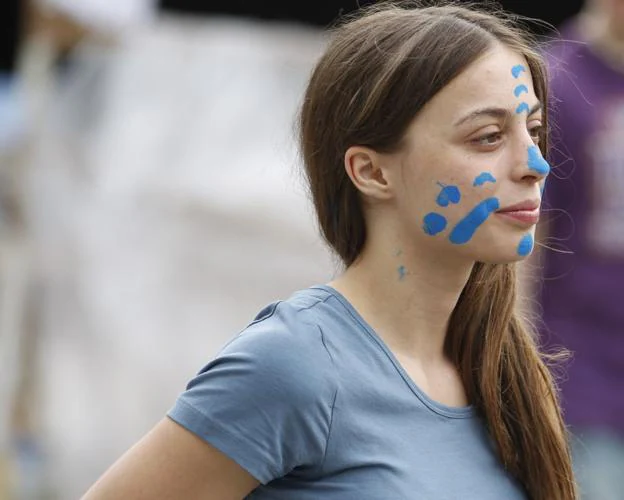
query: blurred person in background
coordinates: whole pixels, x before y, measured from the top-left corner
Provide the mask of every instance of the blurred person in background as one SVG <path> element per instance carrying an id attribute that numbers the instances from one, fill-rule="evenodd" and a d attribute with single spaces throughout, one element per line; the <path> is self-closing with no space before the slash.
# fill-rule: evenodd
<path id="1" fill-rule="evenodd" d="M 17 491 L 17 471 L 24 463 L 21 459 L 31 439 L 30 428 L 22 412 L 24 383 L 21 363 L 25 349 L 23 314 L 27 279 L 21 208 L 17 187 L 22 165 L 24 147 L 28 134 L 27 108 L 24 96 L 24 83 L 20 68 L 20 56 L 26 29 L 26 2 L 14 0 L 0 2 L 0 364 L 2 371 L 0 378 L 0 499 L 12 498 Z M 21 492 L 28 493 L 24 487 Z"/>
<path id="2" fill-rule="evenodd" d="M 545 201 L 551 210 L 543 228 L 547 248 L 540 253 L 543 280 L 539 296 L 543 318 L 543 340 L 552 345 L 563 345 L 571 351 L 572 358 L 561 384 L 564 415 L 574 434 L 574 460 L 584 500 L 624 500 L 624 126 L 624 0 L 587 0 L 581 12 L 561 26 L 559 39 L 551 44 L 548 57 L 553 98 L 551 163 L 554 168 L 545 190 Z"/>
<path id="3" fill-rule="evenodd" d="M 41 1 L 39 15 L 46 20 L 31 44 L 29 65 L 44 109 L 28 161 L 22 195 L 36 273 L 37 331 L 36 395 L 32 401 L 40 431 L 45 480 L 49 498 L 77 498 L 110 462 L 158 420 L 199 363 L 212 354 L 269 298 L 331 277 L 335 265 L 314 230 L 312 211 L 294 165 L 298 162 L 292 129 L 296 102 L 311 67 L 324 42 L 321 31 L 305 24 L 156 10 L 153 1 Z"/>
<path id="4" fill-rule="evenodd" d="M 23 105 L 19 79 L 18 63 L 20 48 L 24 33 L 24 3 L 20 0 L 6 0 L 0 7 L 0 26 L 2 33 L 0 40 L 0 155 L 4 156 L 9 149 L 13 148 L 23 135 L 24 117 Z"/>
<path id="5" fill-rule="evenodd" d="M 107 471 L 83 498 L 93 500 L 125 498 L 174 499 L 399 499 L 576 500 L 566 433 L 551 378 L 530 331 L 516 311 L 516 264 L 531 254 L 542 184 L 551 169 L 543 157 L 548 96 L 544 62 L 514 19 L 460 6 L 396 7 L 391 4 L 363 11 L 334 30 L 327 48 L 317 62 L 302 97 L 300 135 L 302 155 L 322 234 L 344 266 L 330 283 L 305 288 L 269 304 L 192 379 L 166 416 Z"/>
<path id="6" fill-rule="evenodd" d="M 49 64 L 53 66 L 85 32 L 83 28 L 69 19 L 40 8 L 38 1 L 9 1 L 0 4 L 0 22 L 2 26 L 0 53 L 0 363 L 2 370 L 0 381 L 0 499 L 32 500 L 50 497 L 45 492 L 39 422 L 36 404 L 37 394 L 37 377 L 36 354 L 38 346 L 38 332 L 34 321 L 37 313 L 35 288 L 40 284 L 33 284 L 31 245 L 25 214 L 30 201 L 23 198 L 23 184 L 33 146 L 36 141 L 39 113 L 36 87 L 40 84 L 41 70 Z M 32 57 L 26 56 L 33 44 L 38 46 L 43 39 L 46 43 L 45 57 L 36 57 L 38 67 L 33 75 L 29 67 Z"/>

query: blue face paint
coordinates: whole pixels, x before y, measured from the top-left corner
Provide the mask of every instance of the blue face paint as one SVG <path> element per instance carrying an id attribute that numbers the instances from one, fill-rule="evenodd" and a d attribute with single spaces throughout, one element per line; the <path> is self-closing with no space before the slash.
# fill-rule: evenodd
<path id="1" fill-rule="evenodd" d="M 528 88 L 526 85 L 522 84 L 519 85 L 514 88 L 514 93 L 515 97 L 519 97 L 523 92 L 526 93 L 528 93 Z"/>
<path id="2" fill-rule="evenodd" d="M 467 242 L 471 239 L 478 228 L 486 221 L 490 214 L 499 208 L 499 200 L 496 198 L 488 198 L 480 203 L 460 221 L 457 224 L 453 229 L 449 237 L 450 241 L 455 244 L 463 244 Z"/>
<path id="3" fill-rule="evenodd" d="M 491 182 L 495 184 L 496 180 L 492 174 L 488 172 L 483 172 L 474 179 L 473 186 L 475 187 L 480 186 L 486 183 L 487 182 Z"/>
<path id="4" fill-rule="evenodd" d="M 438 183 L 442 188 L 442 189 L 436 200 L 437 204 L 443 207 L 447 206 L 451 203 L 455 204 L 459 202 L 461 198 L 460 192 L 457 186 L 446 186 L 440 183 Z"/>
<path id="5" fill-rule="evenodd" d="M 438 213 L 433 212 L 426 215 L 423 220 L 423 229 L 427 235 L 435 235 L 441 232 L 446 228 L 447 222 L 446 218 Z"/>
<path id="6" fill-rule="evenodd" d="M 544 179 L 540 185 L 540 192 L 541 196 L 543 196 L 546 184 L 546 180 Z"/>
<path id="7" fill-rule="evenodd" d="M 523 236 L 517 248 L 517 253 L 521 256 L 526 256 L 530 254 L 533 248 L 533 238 L 531 234 L 526 234 L 528 235 Z"/>
<path id="8" fill-rule="evenodd" d="M 536 145 L 533 145 L 528 147 L 528 165 L 530 169 L 535 171 L 541 175 L 548 175 L 550 171 L 550 166 L 547 161 L 543 158 L 539 149 Z"/>
<path id="9" fill-rule="evenodd" d="M 512 67 L 511 71 L 514 78 L 518 78 L 523 71 L 526 71 L 526 68 L 522 65 L 516 65 Z"/>
<path id="10" fill-rule="evenodd" d="M 401 265 L 402 266 L 399 266 L 397 270 L 399 275 L 399 280 L 403 280 L 406 274 L 406 270 L 405 266 Z"/>
<path id="11" fill-rule="evenodd" d="M 517 107 L 515 112 L 518 114 L 523 113 L 521 112 L 525 111 L 528 113 L 530 110 L 529 105 L 525 102 L 521 102 Z"/>

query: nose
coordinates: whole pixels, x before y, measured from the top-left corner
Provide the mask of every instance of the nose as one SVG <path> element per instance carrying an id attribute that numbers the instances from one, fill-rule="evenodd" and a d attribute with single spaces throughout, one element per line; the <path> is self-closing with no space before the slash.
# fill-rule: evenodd
<path id="1" fill-rule="evenodd" d="M 542 181 L 547 177 L 550 172 L 550 166 L 546 160 L 544 159 L 538 146 L 531 142 L 530 144 L 523 147 L 519 154 L 519 159 L 515 174 L 518 180 L 530 183 L 537 183 Z"/>

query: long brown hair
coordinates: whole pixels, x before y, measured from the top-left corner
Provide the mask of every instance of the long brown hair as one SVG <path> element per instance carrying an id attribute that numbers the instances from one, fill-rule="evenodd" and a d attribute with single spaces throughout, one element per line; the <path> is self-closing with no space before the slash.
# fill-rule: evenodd
<path id="1" fill-rule="evenodd" d="M 333 29 L 332 38 L 314 70 L 305 94 L 300 117 L 300 139 L 305 171 L 323 236 L 347 267 L 360 255 L 366 240 L 366 224 L 358 192 L 348 177 L 343 166 L 344 153 L 351 145 L 364 145 L 381 152 L 396 152 L 409 125 L 422 107 L 458 74 L 497 43 L 501 43 L 525 57 L 530 68 L 536 94 L 543 106 L 546 131 L 548 109 L 545 65 L 531 36 L 503 12 L 446 2 L 445 5 L 407 6 L 384 3 L 363 9 Z M 533 500 L 574 500 L 576 495 L 566 431 L 559 407 L 553 378 L 536 345 L 534 333 L 523 322 L 516 309 L 516 284 L 515 265 L 476 263 L 450 319 L 445 346 L 446 353 L 459 369 L 468 397 L 483 417 L 501 460 L 508 471 L 519 480 Z M 548 138 L 544 131 L 540 142 L 544 155 Z"/>

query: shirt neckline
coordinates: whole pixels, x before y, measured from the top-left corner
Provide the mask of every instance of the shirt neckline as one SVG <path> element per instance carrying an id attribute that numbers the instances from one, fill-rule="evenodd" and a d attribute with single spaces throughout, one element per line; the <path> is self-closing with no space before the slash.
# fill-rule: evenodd
<path id="1" fill-rule="evenodd" d="M 350 315 L 369 336 L 388 358 L 404 381 L 420 401 L 429 409 L 437 414 L 451 418 L 469 418 L 476 416 L 476 411 L 473 405 L 458 407 L 449 406 L 434 400 L 427 395 L 412 379 L 386 344 L 370 325 L 364 319 L 348 300 L 337 290 L 329 285 L 314 285 L 312 288 L 320 289 L 334 296 Z"/>

